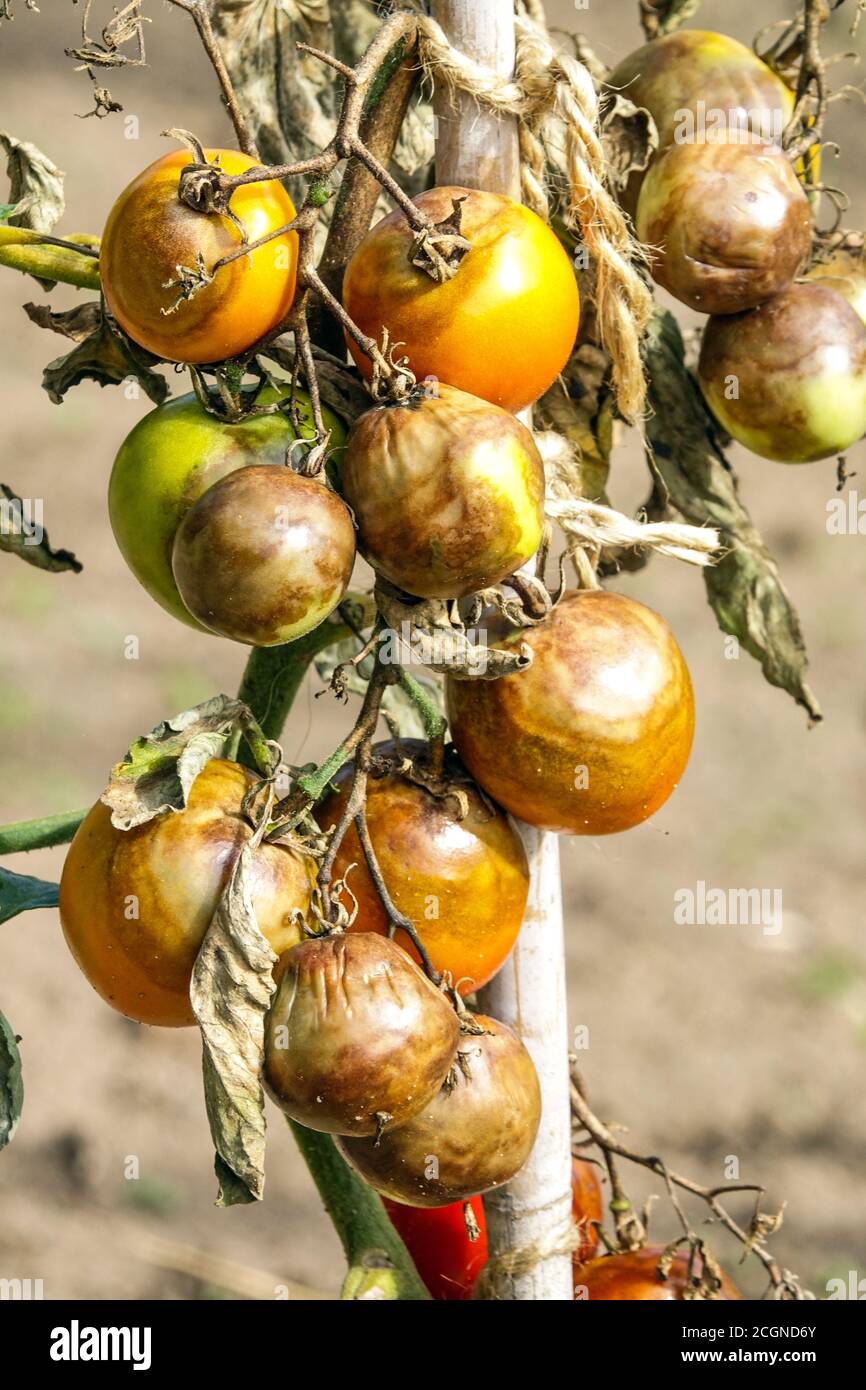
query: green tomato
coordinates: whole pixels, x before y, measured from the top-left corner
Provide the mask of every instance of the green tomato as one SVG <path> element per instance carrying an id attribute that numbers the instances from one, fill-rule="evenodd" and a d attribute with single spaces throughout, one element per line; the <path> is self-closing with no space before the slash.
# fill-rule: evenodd
<path id="1" fill-rule="evenodd" d="M 127 565 L 149 594 L 168 612 L 191 627 L 205 631 L 183 604 L 172 571 L 172 552 L 176 532 L 187 511 L 211 486 L 241 467 L 260 464 L 284 464 L 289 445 L 299 435 L 285 414 L 256 416 L 234 425 L 207 413 L 192 393 L 170 400 L 149 413 L 135 427 L 119 449 L 109 484 L 109 515 L 115 538 Z M 325 425 L 331 432 L 331 447 L 341 453 L 347 433 L 343 424 L 332 412 L 323 407 Z M 303 422 L 300 436 L 309 440 L 314 434 L 309 397 L 299 389 L 297 399 Z M 287 396 L 288 392 L 267 388 L 260 394 L 258 404 L 270 404 Z"/>

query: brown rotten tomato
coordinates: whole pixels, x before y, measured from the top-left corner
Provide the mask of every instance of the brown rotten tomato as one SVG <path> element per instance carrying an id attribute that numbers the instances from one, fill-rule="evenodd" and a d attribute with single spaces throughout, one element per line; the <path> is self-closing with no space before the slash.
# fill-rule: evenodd
<path id="1" fill-rule="evenodd" d="M 452 276 L 439 283 L 413 262 L 417 235 L 399 209 L 374 226 L 349 262 L 344 283 L 344 308 L 366 335 L 380 342 L 385 328 L 418 379 L 431 377 L 515 412 L 534 402 L 550 387 L 567 362 L 575 342 L 579 318 L 579 297 L 574 267 L 555 234 L 534 212 L 505 196 L 457 187 L 436 187 L 414 199 L 419 209 L 439 225 L 452 217 L 459 202 L 462 234 L 472 245 Z M 349 348 L 364 373 L 370 376 L 372 365 L 350 337 Z"/>
<path id="2" fill-rule="evenodd" d="M 131 338 L 161 359 L 190 363 L 219 362 L 239 354 L 279 325 L 292 307 L 296 286 L 298 238 L 292 230 L 221 268 L 211 281 L 179 304 L 178 267 L 211 271 L 216 262 L 242 245 L 239 227 L 222 214 L 198 212 L 182 203 L 178 195 L 181 171 L 192 163 L 189 151 L 178 151 L 163 156 L 137 176 L 117 200 L 109 215 L 101 243 L 99 264 L 103 290 L 110 311 Z M 279 182 L 272 180 L 237 187 L 229 204 L 251 244 L 290 222 L 296 216 L 292 201 Z M 206 160 L 218 163 L 225 174 L 238 175 L 259 163 L 235 150 L 206 150 Z"/>
<path id="3" fill-rule="evenodd" d="M 819 282 L 825 288 L 831 289 L 844 297 L 866 325 L 866 257 L 863 252 L 839 248 L 808 269 L 805 278 L 809 281 Z"/>
<path id="4" fill-rule="evenodd" d="M 637 106 L 649 109 L 658 131 L 660 152 L 672 144 L 692 143 L 702 135 L 712 136 L 733 129 L 751 130 L 778 143 L 794 106 L 794 97 L 783 81 L 744 44 L 717 31 L 679 30 L 652 41 L 625 58 L 606 80 L 612 90 L 620 90 Z"/>
<path id="5" fill-rule="evenodd" d="M 801 463 L 830 457 L 848 448 L 866 432 L 866 327 L 849 302 L 819 280 L 795 284 L 782 294 L 741 315 L 711 318 L 705 327 L 698 369 L 699 384 L 710 409 L 729 435 L 757 455 L 780 462 Z"/>
<path id="6" fill-rule="evenodd" d="M 663 1247 L 647 1247 L 636 1251 L 599 1257 L 575 1271 L 575 1297 L 579 1299 L 633 1301 L 682 1301 L 689 1284 L 689 1251 L 676 1252 L 666 1279 L 659 1274 L 658 1265 L 664 1253 Z M 724 1274 L 715 1296 L 722 1301 L 739 1301 L 742 1295 Z M 701 1256 L 696 1254 L 693 1269 L 694 1279 L 700 1280 L 702 1269 Z"/>
<path id="7" fill-rule="evenodd" d="M 192 784 L 185 810 L 166 813 L 128 832 L 113 827 L 109 807 L 98 801 L 78 829 L 67 854 L 60 885 L 60 918 L 66 940 L 81 970 L 99 994 L 118 1011 L 138 1022 L 171 1027 L 195 1023 L 189 995 L 192 966 L 238 855 L 253 832 L 241 809 L 244 798 L 258 778 L 234 762 L 212 759 Z M 259 926 L 278 956 L 299 939 L 291 914 L 310 905 L 311 873 L 305 860 L 286 847 L 267 843 L 259 848 L 253 861 L 252 902 Z"/>
<path id="8" fill-rule="evenodd" d="M 270 1094 L 286 1115 L 313 1130 L 370 1137 L 383 1128 L 405 1124 L 432 1100 L 452 1066 L 459 1037 L 459 1025 L 455 1009 L 399 947 L 386 938 L 367 933 L 347 935 L 339 932 L 299 942 L 281 960 L 279 985 L 266 1018 L 264 1080 Z"/>
<path id="9" fill-rule="evenodd" d="M 705 314 L 729 314 L 748 309 L 788 287 L 806 262 L 811 251 L 812 229 L 809 201 L 786 155 L 777 147 L 747 136 L 672 146 L 647 172 L 638 201 L 636 222 L 639 239 L 655 249 L 652 269 L 655 280 L 686 305 Z"/>
<path id="10" fill-rule="evenodd" d="M 528 894 L 528 867 L 522 843 L 503 812 L 488 803 L 470 783 L 461 780 L 459 788 L 465 798 L 466 812 L 462 814 L 456 797 L 437 797 L 398 772 L 369 780 L 366 809 L 368 830 L 382 875 L 395 905 L 414 924 L 436 970 L 448 973 L 465 994 L 482 986 L 495 974 L 510 953 L 520 928 Z M 352 930 L 386 934 L 390 925 L 367 866 L 354 824 L 343 839 L 334 866 L 334 876 L 342 878 L 353 864 L 350 884 L 359 910 Z M 352 765 L 348 763 L 334 779 L 335 790 L 315 811 L 324 830 L 336 824 L 345 807 L 352 782 Z M 415 948 L 404 932 L 398 931 L 394 939 L 417 959 Z M 407 756 L 419 755 L 424 745 L 409 740 L 400 745 Z M 395 744 L 380 744 L 373 755 L 393 755 Z"/>
<path id="11" fill-rule="evenodd" d="M 544 829 L 591 835 L 627 830 L 651 816 L 671 795 L 687 764 L 694 731 L 694 698 L 688 667 L 673 635 L 662 617 L 632 598 L 603 590 L 569 593 L 540 625 L 497 638 L 497 645 L 512 647 L 527 642 L 534 660 L 527 670 L 492 681 L 448 679 L 447 698 L 452 735 L 463 762 L 484 790 L 515 816 Z"/>
<path id="12" fill-rule="evenodd" d="M 476 1015 L 475 1022 L 484 1030 L 481 1034 L 461 1037 L 458 1060 L 447 1080 L 422 1111 L 406 1124 L 389 1130 L 379 1140 L 343 1138 L 336 1143 L 346 1159 L 369 1184 L 386 1197 L 411 1206 L 439 1207 L 488 1191 L 509 1182 L 520 1171 L 529 1155 L 539 1126 L 541 1106 L 540 1090 L 535 1068 L 523 1044 L 511 1030 L 495 1019 Z"/>
<path id="13" fill-rule="evenodd" d="M 356 517 L 361 551 L 378 572 L 402 590 L 424 598 L 456 598 L 470 595 L 517 571 L 536 551 L 543 531 L 544 466 L 530 431 L 514 415 L 444 384 L 432 394 L 421 390 L 406 403 L 381 405 L 360 416 L 350 431 L 341 472 L 341 488 Z"/>
<path id="14" fill-rule="evenodd" d="M 263 464 L 238 469 L 209 488 L 185 514 L 174 539 L 171 565 L 180 596 L 194 618 L 211 631 L 249 645 L 265 647 L 287 643 L 317 627 L 340 602 L 349 584 L 355 559 L 355 534 L 349 510 L 324 482 L 299 475 L 289 468 Z"/>

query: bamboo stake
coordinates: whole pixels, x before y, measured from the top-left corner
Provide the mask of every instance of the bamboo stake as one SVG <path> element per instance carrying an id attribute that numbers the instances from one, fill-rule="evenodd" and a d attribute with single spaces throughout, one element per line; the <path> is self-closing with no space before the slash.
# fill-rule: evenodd
<path id="1" fill-rule="evenodd" d="M 512 957 L 482 994 L 482 1009 L 516 1029 L 533 1057 L 542 1087 L 543 1111 L 539 1137 L 525 1169 L 512 1184 L 485 1199 L 491 1254 L 507 1261 L 510 1252 L 537 1252 L 541 1257 L 527 1265 L 519 1257 L 514 1271 L 497 1274 L 493 1296 L 510 1301 L 572 1301 L 571 1255 L 543 1253 L 560 1247 L 569 1230 L 571 1169 L 567 1018 L 558 838 L 521 824 L 519 828 L 530 862 L 532 881 L 526 917 Z M 437 183 L 481 188 L 520 199 L 520 167 L 517 123 L 480 110 L 468 95 L 458 94 L 453 107 L 447 93 L 437 92 L 435 102 L 437 122 Z M 514 0 L 434 0 L 433 13 L 453 45 L 509 78 L 513 75 L 515 60 Z"/>

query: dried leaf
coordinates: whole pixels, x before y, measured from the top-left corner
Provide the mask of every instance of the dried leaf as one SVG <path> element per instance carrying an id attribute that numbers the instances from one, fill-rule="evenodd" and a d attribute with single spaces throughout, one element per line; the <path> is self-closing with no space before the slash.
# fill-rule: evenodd
<path id="1" fill-rule="evenodd" d="M 127 830 L 147 822 L 167 811 L 182 811 L 186 805 L 190 789 L 199 773 L 211 758 L 222 756 L 236 737 L 237 731 L 251 719 L 250 712 L 240 700 L 224 695 L 219 695 L 158 725 L 149 733 L 135 740 L 123 761 L 113 768 L 108 786 L 100 799 L 112 810 L 111 823 L 118 829 Z"/>
<path id="2" fill-rule="evenodd" d="M 577 348 L 561 377 L 539 402 L 535 414 L 536 428 L 554 430 L 567 439 L 576 451 L 575 496 L 608 505 L 606 490 L 613 442 L 614 402 L 610 376 L 611 360 L 604 351 L 592 343 L 583 343 Z"/>
<path id="3" fill-rule="evenodd" d="M 786 690 L 805 708 L 814 723 L 823 717 L 805 678 L 808 663 L 799 620 L 773 560 L 739 497 L 735 477 L 721 449 L 698 388 L 685 365 L 683 340 L 676 319 L 667 311 L 657 310 L 649 326 L 645 347 L 652 413 L 646 424 L 652 460 L 673 505 L 690 523 L 718 527 L 729 553 L 704 573 L 708 597 L 722 630 L 737 637 L 747 651 L 760 662 L 767 681 Z"/>
<path id="4" fill-rule="evenodd" d="M 625 189 L 632 174 L 645 171 L 658 148 L 659 138 L 655 123 L 649 111 L 636 105 L 622 93 L 610 92 L 605 101 L 601 123 L 601 139 L 605 154 L 608 179 L 615 191 Z"/>
<path id="5" fill-rule="evenodd" d="M 50 234 L 65 210 L 63 187 L 64 174 L 32 143 L 19 141 L 7 132 L 0 131 L 0 143 L 7 153 L 7 171 L 10 181 L 10 201 L 16 208 L 9 218 L 15 225 Z"/>
<path id="6" fill-rule="evenodd" d="M 472 640 L 457 620 L 456 608 L 441 600 L 410 600 L 380 578 L 375 591 L 378 608 L 385 625 L 400 641 L 408 644 L 418 660 L 436 673 L 452 675 L 456 678 L 491 680 L 526 669 L 532 662 L 532 650 L 524 643 L 508 649 L 484 645 Z"/>
<path id="7" fill-rule="evenodd" d="M 259 929 L 252 904 L 250 882 L 256 846 L 254 840 L 243 847 L 193 967 L 190 997 L 202 1034 L 205 1101 L 217 1158 L 216 1169 L 220 1184 L 217 1205 L 230 1205 L 262 1199 L 264 1185 L 265 1121 L 261 1075 L 264 1045 L 264 1018 L 275 990 L 272 970 L 278 958 Z"/>
<path id="8" fill-rule="evenodd" d="M 342 667 L 339 679 L 340 688 L 345 693 L 353 693 L 363 697 L 373 668 L 373 658 L 369 655 L 357 666 L 350 664 L 361 648 L 361 642 L 353 637 L 324 650 L 315 660 L 315 671 L 326 686 L 330 686 L 338 667 Z M 425 726 L 416 704 L 400 685 L 395 684 L 387 687 L 382 698 L 382 713 L 392 731 L 402 739 L 424 739 L 426 735 Z M 435 705 L 444 713 L 443 691 L 441 685 L 416 674 L 415 678 Z"/>
<path id="9" fill-rule="evenodd" d="M 39 908 L 57 906 L 59 899 L 59 885 L 28 876 L 18 874 L 0 867 L 0 924 L 26 911 Z"/>
<path id="10" fill-rule="evenodd" d="M 138 381 L 150 399 L 158 405 L 167 397 L 169 388 L 165 380 L 150 368 L 159 360 L 137 346 L 119 332 L 97 302 L 90 301 L 64 313 L 53 313 L 48 306 L 26 304 L 24 308 L 31 320 L 39 326 L 61 333 L 78 344 L 69 353 L 52 361 L 44 370 L 42 384 L 53 403 L 60 404 L 68 391 L 85 379 L 95 380 L 102 386 L 119 384 L 132 378 Z"/>
<path id="11" fill-rule="evenodd" d="M 72 571 L 79 574 L 83 566 L 70 551 L 52 548 L 39 516 L 33 514 L 32 505 L 19 497 L 5 484 L 0 483 L 0 550 L 14 554 L 37 568 L 52 572 Z"/>
<path id="12" fill-rule="evenodd" d="M 11 1142 L 19 1123 L 23 1105 L 23 1085 L 21 1060 L 18 1048 L 18 1039 L 0 1011 L 0 1151 Z"/>

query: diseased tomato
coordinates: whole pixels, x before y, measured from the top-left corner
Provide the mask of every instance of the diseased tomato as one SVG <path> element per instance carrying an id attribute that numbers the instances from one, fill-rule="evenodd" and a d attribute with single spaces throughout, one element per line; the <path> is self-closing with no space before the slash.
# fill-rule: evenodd
<path id="1" fill-rule="evenodd" d="M 299 475 L 291 469 L 261 465 L 236 470 L 208 489 L 185 514 L 175 536 L 172 554 L 173 575 L 182 600 L 199 623 L 222 636 L 258 647 L 275 646 L 294 640 L 321 624 L 343 598 L 350 580 L 355 560 L 355 531 L 348 508 L 323 480 Z"/>
<path id="2" fill-rule="evenodd" d="M 195 270 L 200 259 L 207 271 L 242 243 L 238 228 L 223 215 L 200 213 L 186 206 L 177 196 L 181 172 L 193 161 L 188 152 L 175 150 L 144 169 L 122 193 L 109 214 L 101 244 L 100 269 L 103 290 L 110 311 L 132 339 L 162 359 L 188 363 L 216 363 L 240 354 L 279 325 L 291 308 L 296 288 L 298 235 L 291 231 L 220 269 L 213 280 L 172 311 L 179 290 L 167 287 L 177 280 L 179 265 Z M 250 244 L 292 221 L 296 209 L 279 181 L 270 180 L 238 187 L 231 197 L 230 207 L 244 228 Z M 218 160 L 224 172 L 233 176 L 254 167 L 258 162 L 235 150 L 205 150 L 209 163 Z"/>
<path id="3" fill-rule="evenodd" d="M 461 1037 L 458 1060 L 447 1080 L 422 1111 L 406 1124 L 386 1131 L 378 1142 L 369 1138 L 339 1138 L 336 1145 L 359 1174 L 382 1195 L 411 1206 L 431 1207 L 444 1206 L 499 1187 L 512 1179 L 524 1165 L 533 1145 L 540 1121 L 541 1101 L 538 1079 L 531 1058 L 519 1038 L 502 1022 L 479 1015 L 475 1020 L 485 1031 L 479 1035 Z"/>
<path id="4" fill-rule="evenodd" d="M 370 231 L 348 265 L 344 285 L 344 307 L 364 333 L 380 342 L 385 328 L 419 380 L 429 376 L 516 413 L 539 398 L 554 381 L 573 351 L 579 320 L 579 298 L 574 268 L 554 232 L 531 210 L 504 196 L 456 187 L 438 187 L 423 193 L 414 201 L 437 224 L 451 217 L 455 200 L 461 200 L 462 234 L 473 244 L 452 278 L 440 284 L 410 262 L 415 234 L 399 209 L 382 220 Z M 370 375 L 371 365 L 350 338 L 349 348 L 364 373 Z"/>
<path id="5" fill-rule="evenodd" d="M 580 1243 L 573 1252 L 573 1264 L 575 1269 L 593 1256 L 598 1248 L 599 1240 L 596 1228 L 592 1223 L 602 1221 L 604 1212 L 604 1200 L 599 1168 L 595 1163 L 573 1156 L 572 1163 L 572 1216 L 582 1236 Z"/>
<path id="6" fill-rule="evenodd" d="M 742 140 L 734 136 L 710 142 L 672 145 L 651 167 L 643 182 L 637 207 L 636 226 L 640 239 L 654 249 L 651 269 L 655 280 L 686 305 L 705 314 L 731 314 L 750 308 L 788 287 L 809 259 L 812 241 L 812 222 L 808 198 L 783 150 L 746 135 Z"/>
<path id="7" fill-rule="evenodd" d="M 451 1068 L 460 1036 L 456 1010 L 399 947 L 377 935 L 337 933 L 301 941 L 280 962 L 279 984 L 265 1022 L 264 1082 L 282 1112 L 309 1128 L 332 1133 L 371 1136 L 387 1126 L 382 1144 L 393 1127 L 404 1125 L 431 1101 Z"/>
<path id="8" fill-rule="evenodd" d="M 436 1208 L 415 1208 L 384 1198 L 384 1205 L 392 1222 L 408 1249 L 420 1276 L 434 1299 L 444 1301 L 465 1301 L 471 1299 L 475 1283 L 488 1258 L 488 1244 L 482 1198 L 475 1197 L 468 1200 L 480 1233 L 473 1242 L 468 1235 L 464 1211 L 465 1203 L 459 1202 Z"/>
<path id="9" fill-rule="evenodd" d="M 530 431 L 509 412 L 443 384 L 432 395 L 420 391 L 404 404 L 381 405 L 363 414 L 351 428 L 341 469 L 341 488 L 356 518 L 361 551 L 375 569 L 398 587 L 419 597 L 456 598 L 470 595 L 516 572 L 538 549 L 544 526 L 544 465 Z"/>
<path id="10" fill-rule="evenodd" d="M 657 1246 L 621 1254 L 601 1256 L 575 1271 L 575 1297 L 579 1299 L 634 1301 L 681 1301 L 688 1286 L 689 1251 L 678 1251 L 667 1277 L 663 1280 L 658 1271 L 658 1264 L 664 1248 Z M 725 1275 L 717 1296 L 722 1301 L 741 1300 L 741 1294 Z M 693 1273 L 698 1278 L 702 1267 L 700 1256 L 696 1256 Z"/>
<path id="11" fill-rule="evenodd" d="M 788 290 L 743 315 L 710 318 L 705 328 L 698 368 L 699 383 L 709 408 L 730 435 L 757 455 L 780 462 L 803 463 L 831 457 L 849 447 L 866 433 L 866 327 L 851 304 L 820 280 L 792 285 Z"/>
<path id="12" fill-rule="evenodd" d="M 594 836 L 628 829 L 650 817 L 671 795 L 687 764 L 694 732 L 694 698 L 687 665 L 673 635 L 661 616 L 629 597 L 606 591 L 569 593 L 540 625 L 497 638 L 497 645 L 514 646 L 526 641 L 534 656 L 527 670 L 492 681 L 447 679 L 447 701 L 452 735 L 460 756 L 481 787 L 512 814 L 540 828 Z"/>
<path id="13" fill-rule="evenodd" d="M 181 621 L 202 631 L 180 597 L 170 565 L 176 531 L 187 510 L 209 488 L 229 473 L 252 464 L 285 464 L 287 451 L 298 434 L 285 413 L 251 416 L 239 423 L 230 423 L 208 413 L 190 393 L 165 402 L 142 418 L 121 445 L 111 474 L 108 499 L 110 521 L 120 551 L 136 578 L 161 606 Z M 295 403 L 300 415 L 302 438 L 315 438 L 309 396 L 298 389 Z M 345 427 L 329 410 L 324 411 L 325 425 L 331 433 L 331 446 L 338 454 L 345 441 Z M 289 392 L 265 388 L 256 402 L 263 407 L 286 398 Z"/>
<path id="14" fill-rule="evenodd" d="M 844 297 L 866 325 L 866 256 L 861 252 L 839 249 L 811 267 L 804 277 L 809 281 L 819 282 L 824 288 L 832 289 Z"/>
<path id="15" fill-rule="evenodd" d="M 252 828 L 241 812 L 242 801 L 257 777 L 236 763 L 215 759 L 208 762 L 193 784 L 183 812 L 168 812 L 139 827 L 124 832 L 112 827 L 109 808 L 98 801 L 80 826 L 67 853 L 60 885 L 60 919 L 66 940 L 81 970 L 98 993 L 120 1012 L 137 1022 L 178 1027 L 196 1022 L 188 995 L 194 961 L 240 850 L 253 834 Z M 308 910 L 312 878 L 309 864 L 287 847 L 267 843 L 255 853 L 251 900 L 259 925 L 277 956 L 296 943 L 299 933 L 289 914 Z"/>
<path id="16" fill-rule="evenodd" d="M 485 800 L 471 784 L 459 783 L 468 805 L 463 817 L 455 797 L 438 797 L 397 773 L 369 781 L 366 809 L 367 824 L 379 867 L 395 905 L 413 922 L 437 971 L 448 972 L 464 994 L 481 987 L 495 974 L 510 953 L 520 928 L 528 894 L 528 867 L 522 843 L 503 812 Z M 359 906 L 353 931 L 386 933 L 389 925 L 353 824 L 345 836 L 335 860 L 334 875 L 340 879 L 354 863 L 348 882 Z M 316 810 L 317 819 L 325 830 L 336 824 L 345 806 L 353 777 L 350 763 L 333 779 L 336 789 Z M 407 739 L 400 747 L 407 757 L 418 756 L 424 745 Z M 398 931 L 394 939 L 417 959 L 415 950 L 406 934 Z M 395 744 L 377 744 L 373 757 L 394 754 Z"/>

